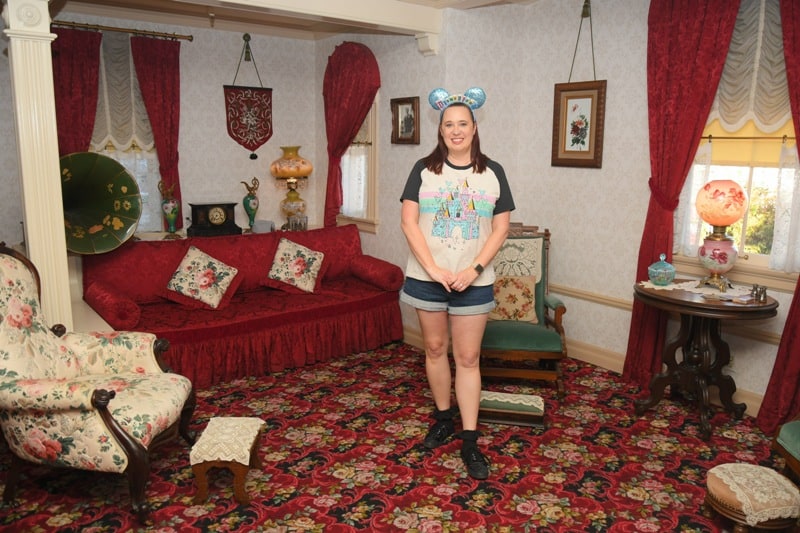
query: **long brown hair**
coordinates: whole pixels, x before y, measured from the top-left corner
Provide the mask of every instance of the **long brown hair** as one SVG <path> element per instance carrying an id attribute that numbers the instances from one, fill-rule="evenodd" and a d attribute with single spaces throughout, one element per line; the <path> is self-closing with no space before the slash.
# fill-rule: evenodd
<path id="1" fill-rule="evenodd" d="M 442 170 L 446 157 L 447 159 L 448 150 L 441 132 L 441 127 L 437 128 L 437 145 L 429 155 L 423 159 L 427 169 L 438 175 L 442 174 Z M 483 173 L 486 169 L 488 157 L 481 152 L 479 135 L 476 122 L 471 108 L 465 104 L 458 102 L 450 105 L 449 107 L 460 106 L 467 108 L 470 112 L 473 121 L 476 125 L 476 127 L 471 146 L 471 165 L 475 173 Z M 443 118 L 444 111 L 441 111 L 439 124 L 440 127 Z"/>

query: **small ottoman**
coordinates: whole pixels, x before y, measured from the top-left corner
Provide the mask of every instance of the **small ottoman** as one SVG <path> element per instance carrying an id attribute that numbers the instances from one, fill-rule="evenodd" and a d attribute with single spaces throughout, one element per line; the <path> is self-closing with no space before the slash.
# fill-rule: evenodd
<path id="1" fill-rule="evenodd" d="M 784 476 L 772 469 L 756 465 L 740 463 L 725 463 L 712 468 L 707 473 L 707 492 L 703 507 L 703 514 L 710 519 L 715 511 L 735 522 L 734 533 L 743 533 L 749 530 L 748 526 L 762 529 L 783 530 L 794 526 L 800 513 L 800 492 L 796 486 Z"/>
<path id="2" fill-rule="evenodd" d="M 517 394 L 489 391 L 481 391 L 479 413 L 479 421 L 486 423 L 493 423 L 540 427 L 544 425 L 544 401 L 542 397 L 535 395 Z"/>
<path id="3" fill-rule="evenodd" d="M 263 420 L 253 417 L 215 417 L 210 419 L 203 433 L 190 451 L 190 459 L 197 486 L 194 502 L 199 503 L 205 501 L 208 495 L 208 471 L 212 468 L 227 468 L 234 474 L 234 498 L 241 504 L 245 505 L 249 503 L 249 498 L 244 488 L 245 478 L 250 468 L 260 468 L 256 444 L 258 435 L 265 424 Z"/>

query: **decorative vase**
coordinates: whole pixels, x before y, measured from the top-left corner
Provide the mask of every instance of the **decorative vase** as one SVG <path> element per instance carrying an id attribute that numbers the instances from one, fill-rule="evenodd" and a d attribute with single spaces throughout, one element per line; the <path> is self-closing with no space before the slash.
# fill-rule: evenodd
<path id="1" fill-rule="evenodd" d="M 259 205 L 259 201 L 256 194 L 258 189 L 259 183 L 257 178 L 253 177 L 249 186 L 245 181 L 240 182 L 246 187 L 248 194 L 243 199 L 242 203 L 249 220 L 250 231 L 252 231 L 255 222 L 255 218 Z"/>
<path id="2" fill-rule="evenodd" d="M 648 277 L 653 284 L 659 286 L 665 286 L 670 284 L 674 280 L 676 272 L 675 267 L 666 261 L 666 254 L 662 253 L 659 261 L 654 263 L 648 267 Z"/>
<path id="3" fill-rule="evenodd" d="M 162 197 L 161 206 L 161 211 L 167 226 L 168 235 L 164 238 L 176 238 L 176 224 L 179 214 L 179 203 L 174 196 L 174 184 L 167 188 L 163 180 L 158 182 L 158 189 Z"/>
<path id="4" fill-rule="evenodd" d="M 717 287 L 721 292 L 725 292 L 729 282 L 723 275 L 732 269 L 738 257 L 738 252 L 732 239 L 723 234 L 722 236 L 712 233 L 707 236 L 698 250 L 698 255 L 701 265 L 709 271 L 710 275 L 702 280 L 702 284 L 707 284 Z"/>
<path id="5" fill-rule="evenodd" d="M 161 203 L 161 207 L 164 218 L 167 225 L 167 229 L 169 233 L 176 233 L 176 223 L 178 216 L 178 202 L 173 198 L 169 198 L 167 199 L 163 199 Z"/>

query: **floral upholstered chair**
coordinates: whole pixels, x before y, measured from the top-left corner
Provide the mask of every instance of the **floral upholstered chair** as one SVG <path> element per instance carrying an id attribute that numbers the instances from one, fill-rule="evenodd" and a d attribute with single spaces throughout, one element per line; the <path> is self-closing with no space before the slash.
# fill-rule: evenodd
<path id="1" fill-rule="evenodd" d="M 149 451 L 180 433 L 188 443 L 195 441 L 188 428 L 196 404 L 191 382 L 185 377 L 163 371 L 159 357 L 169 344 L 148 333 L 124 332 L 96 333 L 66 333 L 63 326 L 48 328 L 40 309 L 39 275 L 34 267 L 23 255 L 0 245 L 0 425 L 7 443 L 14 455 L 3 495 L 6 502 L 12 503 L 22 467 L 27 463 L 126 474 L 128 478 L 133 509 L 139 518 L 146 521 L 145 487 L 149 474 Z"/>
<path id="2" fill-rule="evenodd" d="M 549 293 L 548 280 L 548 264 L 551 232 L 547 229 L 540 232 L 538 226 L 525 226 L 520 223 L 512 223 L 506 240 L 493 261 L 496 277 L 494 287 L 496 308 L 490 314 L 481 345 L 481 374 L 486 377 L 505 378 L 516 378 L 554 382 L 559 397 L 563 397 L 565 393 L 560 367 L 560 361 L 568 356 L 562 318 L 567 309 L 561 300 Z"/>

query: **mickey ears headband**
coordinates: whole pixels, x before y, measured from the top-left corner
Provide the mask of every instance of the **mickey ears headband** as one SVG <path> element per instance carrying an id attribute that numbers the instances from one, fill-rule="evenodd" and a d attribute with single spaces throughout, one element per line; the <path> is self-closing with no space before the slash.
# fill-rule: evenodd
<path id="1" fill-rule="evenodd" d="M 476 87 L 471 87 L 463 94 L 458 94 L 450 95 L 445 89 L 441 88 L 434 89 L 430 94 L 428 98 L 430 105 L 437 110 L 442 111 L 449 106 L 455 103 L 461 103 L 466 105 L 473 111 L 481 107 L 486 102 L 486 95 L 483 89 Z"/>

